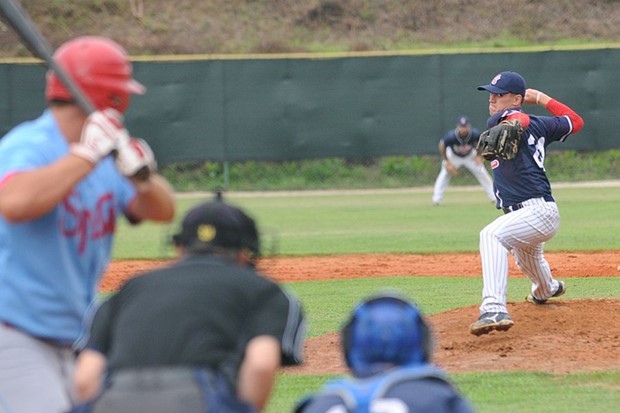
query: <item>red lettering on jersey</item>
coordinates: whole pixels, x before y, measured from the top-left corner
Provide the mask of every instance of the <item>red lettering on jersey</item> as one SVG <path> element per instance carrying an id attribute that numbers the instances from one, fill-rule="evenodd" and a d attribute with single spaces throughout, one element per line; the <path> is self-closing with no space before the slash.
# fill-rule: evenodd
<path id="1" fill-rule="evenodd" d="M 499 165 L 499 161 L 496 159 L 495 159 L 491 161 L 490 165 L 492 169 L 494 169 L 498 167 Z"/>
<path id="2" fill-rule="evenodd" d="M 103 237 L 108 234 L 114 233 L 116 220 L 114 205 L 113 204 L 114 198 L 111 193 L 107 193 L 98 200 L 96 207 L 95 216 L 94 214 L 92 224 L 93 226 L 92 239 L 98 239 Z"/>
<path id="3" fill-rule="evenodd" d="M 62 202 L 66 215 L 61 216 L 59 225 L 62 234 L 67 238 L 78 237 L 78 251 L 80 254 L 84 252 L 89 235 L 89 226 L 90 228 L 90 239 L 94 240 L 102 238 L 108 234 L 114 233 L 115 229 L 116 217 L 114 205 L 114 196 L 110 193 L 106 193 L 97 200 L 94 212 L 87 209 L 80 209 L 81 202 L 76 198 L 76 194 L 73 192 Z"/>

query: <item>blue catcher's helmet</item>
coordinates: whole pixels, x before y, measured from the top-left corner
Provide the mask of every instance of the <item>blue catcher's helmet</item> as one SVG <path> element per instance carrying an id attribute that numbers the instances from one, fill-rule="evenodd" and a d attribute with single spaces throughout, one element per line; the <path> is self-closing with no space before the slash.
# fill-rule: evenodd
<path id="1" fill-rule="evenodd" d="M 341 333 L 341 339 L 346 363 L 356 377 L 368 377 L 392 367 L 399 366 L 413 366 L 427 363 L 431 357 L 432 345 L 432 339 L 429 328 L 416 306 L 405 298 L 395 294 L 388 293 L 370 297 L 362 301 L 354 310 L 350 318 L 343 327 Z"/>

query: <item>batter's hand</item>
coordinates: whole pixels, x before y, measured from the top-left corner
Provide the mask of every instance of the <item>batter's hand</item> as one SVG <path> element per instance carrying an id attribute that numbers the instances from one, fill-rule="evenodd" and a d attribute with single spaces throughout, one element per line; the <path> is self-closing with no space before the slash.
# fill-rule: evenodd
<path id="1" fill-rule="evenodd" d="M 445 166 L 449 173 L 453 176 L 457 176 L 458 174 L 458 170 L 451 162 L 447 161 L 445 161 Z"/>
<path id="2" fill-rule="evenodd" d="M 116 165 L 120 172 L 126 176 L 138 179 L 143 181 L 147 179 L 151 172 L 155 172 L 157 168 L 155 157 L 149 145 L 143 139 L 137 138 L 132 138 L 127 141 L 120 143 L 117 148 L 118 152 L 116 158 Z"/>
<path id="3" fill-rule="evenodd" d="M 80 141 L 72 145 L 70 149 L 71 153 L 87 160 L 93 164 L 97 164 L 102 159 L 108 155 L 118 146 L 120 142 L 125 142 L 129 140 L 129 135 L 122 122 L 122 115 L 113 109 L 107 109 L 104 111 L 96 111 L 88 116 L 82 129 Z"/>

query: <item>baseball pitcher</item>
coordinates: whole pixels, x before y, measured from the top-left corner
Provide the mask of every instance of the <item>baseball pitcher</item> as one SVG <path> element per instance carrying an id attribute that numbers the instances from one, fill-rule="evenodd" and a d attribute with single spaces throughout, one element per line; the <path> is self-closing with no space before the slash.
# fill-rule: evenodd
<path id="1" fill-rule="evenodd" d="M 489 109 L 488 130 L 483 133 L 480 144 L 483 155 L 490 163 L 494 178 L 494 189 L 497 200 L 496 207 L 505 213 L 480 231 L 480 249 L 483 277 L 482 301 L 479 319 L 470 326 L 470 332 L 475 335 L 485 334 L 495 330 L 507 330 L 515 324 L 507 312 L 506 299 L 508 275 L 508 256 L 511 251 L 518 267 L 531 281 L 531 290 L 525 299 L 535 304 L 544 304 L 549 298 L 563 295 L 567 289 L 564 282 L 554 279 L 543 253 L 544 243 L 553 237 L 559 228 L 560 218 L 558 210 L 544 166 L 547 145 L 557 141 L 563 142 L 569 135 L 579 132 L 584 124 L 582 118 L 569 107 L 539 90 L 526 88 L 525 80 L 517 72 L 505 71 L 495 76 L 489 84 L 477 88 L 489 92 Z M 523 109 L 524 104 L 543 106 L 552 116 L 537 116 L 525 113 Z"/>

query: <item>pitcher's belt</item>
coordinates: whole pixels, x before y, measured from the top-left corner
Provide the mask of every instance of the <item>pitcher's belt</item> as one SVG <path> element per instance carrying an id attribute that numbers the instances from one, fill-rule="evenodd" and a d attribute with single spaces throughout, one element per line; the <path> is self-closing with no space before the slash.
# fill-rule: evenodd
<path id="1" fill-rule="evenodd" d="M 513 212 L 522 208 L 525 206 L 529 205 L 534 204 L 541 201 L 541 200 L 545 202 L 555 202 L 554 198 L 550 195 L 547 195 L 543 197 L 528 199 L 528 200 L 505 207 L 502 208 L 504 214 L 509 214 L 507 213 Z M 532 201 L 534 202 L 529 202 Z"/>

